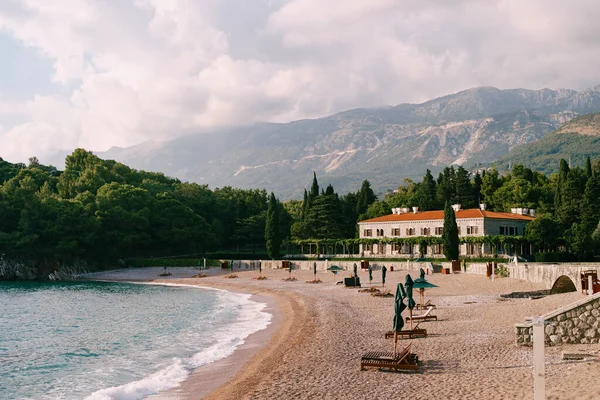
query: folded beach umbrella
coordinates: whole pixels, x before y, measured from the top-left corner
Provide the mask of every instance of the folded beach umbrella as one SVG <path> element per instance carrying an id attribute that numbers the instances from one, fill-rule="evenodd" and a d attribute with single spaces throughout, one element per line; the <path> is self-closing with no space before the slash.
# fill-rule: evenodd
<path id="1" fill-rule="evenodd" d="M 386 286 L 385 285 L 386 274 L 387 268 L 384 266 L 382 266 L 382 287 Z"/>
<path id="2" fill-rule="evenodd" d="M 291 262 L 288 262 L 288 266 L 290 277 L 292 272 L 293 267 Z"/>
<path id="3" fill-rule="evenodd" d="M 313 264 L 313 272 L 316 280 L 317 269 L 317 265 L 316 260 Z"/>
<path id="4" fill-rule="evenodd" d="M 413 329 L 412 312 L 412 311 L 416 304 L 413 298 L 413 285 L 414 283 L 410 274 L 407 274 L 406 277 L 404 286 L 405 286 L 406 293 L 411 325 L 411 330 Z"/>
<path id="5" fill-rule="evenodd" d="M 259 265 L 258 263 L 259 271 L 259 276 L 263 275 L 262 274 L 262 262 L 263 261 L 259 260 Z"/>
<path id="6" fill-rule="evenodd" d="M 406 295 L 404 288 L 402 284 L 398 282 L 395 298 L 394 308 L 395 307 L 393 331 L 394 331 L 394 355 L 396 354 L 397 336 L 397 332 L 401 331 L 404 325 L 402 313 L 407 306 L 402 302 Z"/>
<path id="7" fill-rule="evenodd" d="M 355 277 L 359 276 L 357 274 L 357 265 L 355 262 L 353 266 L 354 277 Z"/>
<path id="8" fill-rule="evenodd" d="M 368 268 L 369 280 L 370 285 L 372 280 L 373 279 L 372 274 L 372 269 L 370 265 Z"/>

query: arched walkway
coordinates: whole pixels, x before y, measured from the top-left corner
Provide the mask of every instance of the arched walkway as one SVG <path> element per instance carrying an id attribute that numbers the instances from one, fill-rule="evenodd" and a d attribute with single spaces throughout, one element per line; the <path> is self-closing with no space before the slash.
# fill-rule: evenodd
<path id="1" fill-rule="evenodd" d="M 550 291 L 550 294 L 556 294 L 561 293 L 572 292 L 577 290 L 575 285 L 573 281 L 567 275 L 562 275 L 555 281 Z"/>

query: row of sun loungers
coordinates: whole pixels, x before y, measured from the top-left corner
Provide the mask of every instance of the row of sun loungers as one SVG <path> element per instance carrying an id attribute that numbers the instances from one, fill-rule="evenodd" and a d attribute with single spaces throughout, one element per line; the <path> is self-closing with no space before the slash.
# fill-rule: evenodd
<path id="1" fill-rule="evenodd" d="M 387 370 L 411 372 L 418 372 L 418 356 L 410 351 L 412 343 L 410 343 L 401 351 L 395 354 L 392 352 L 379 352 L 375 351 L 366 353 L 361 359 L 361 370 L 365 370 L 368 366 L 383 370 Z M 405 321 L 409 322 L 412 318 L 413 321 L 421 321 L 412 329 L 407 329 L 397 332 L 397 338 L 414 338 L 427 336 L 427 330 L 419 327 L 420 322 L 437 320 L 437 316 L 430 313 L 435 306 L 427 302 L 428 307 L 425 313 L 419 315 L 407 316 Z M 392 331 L 385 332 L 385 338 L 393 338 L 395 333 Z"/>

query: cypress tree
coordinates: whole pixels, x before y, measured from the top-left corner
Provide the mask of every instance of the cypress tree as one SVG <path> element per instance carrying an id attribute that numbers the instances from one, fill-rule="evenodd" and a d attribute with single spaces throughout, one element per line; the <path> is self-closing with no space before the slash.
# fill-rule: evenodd
<path id="1" fill-rule="evenodd" d="M 474 178 L 473 183 L 473 195 L 477 204 L 481 203 L 481 193 L 482 181 L 483 183 L 482 177 L 479 172 L 477 172 Z M 483 174 L 485 174 L 485 170 L 484 169 Z"/>
<path id="2" fill-rule="evenodd" d="M 459 254 L 459 243 L 458 230 L 455 213 L 448 201 L 445 203 L 444 214 L 444 222 L 442 238 L 443 248 L 443 252 L 448 260 L 458 260 Z"/>
<path id="3" fill-rule="evenodd" d="M 306 189 L 304 189 L 304 194 L 302 206 L 301 215 L 301 220 L 304 220 L 306 217 L 308 209 L 309 203 L 308 197 L 308 193 Z"/>
<path id="4" fill-rule="evenodd" d="M 562 204 L 562 187 L 565 183 L 567 181 L 567 177 L 570 170 L 567 161 L 561 158 L 559 166 L 559 173 L 558 178 L 557 185 L 554 198 L 554 207 L 555 211 L 559 210 Z"/>
<path id="5" fill-rule="evenodd" d="M 265 234 L 266 250 L 268 255 L 273 259 L 279 256 L 280 251 L 281 240 L 279 218 L 279 207 L 278 202 L 273 193 L 271 193 L 269 200 L 266 218 Z"/>
<path id="6" fill-rule="evenodd" d="M 585 166 L 586 172 L 586 176 L 587 174 L 588 179 L 592 177 L 593 174 L 592 169 L 591 161 L 589 155 L 586 160 L 586 164 Z"/>
<path id="7" fill-rule="evenodd" d="M 316 198 L 319 194 L 319 187 L 315 171 L 313 171 L 313 180 L 309 196 L 309 199 L 312 200 Z"/>

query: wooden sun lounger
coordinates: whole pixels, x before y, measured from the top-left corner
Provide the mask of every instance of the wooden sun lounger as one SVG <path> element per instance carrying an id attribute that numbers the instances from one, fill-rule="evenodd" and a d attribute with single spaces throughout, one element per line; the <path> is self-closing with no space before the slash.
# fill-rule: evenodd
<path id="1" fill-rule="evenodd" d="M 406 337 L 411 338 L 423 337 L 427 337 L 427 330 L 423 328 L 419 328 L 419 324 L 417 324 L 413 329 L 405 330 L 398 332 L 398 338 L 402 338 Z M 394 332 L 393 331 L 389 331 L 385 333 L 385 337 L 386 339 L 395 337 L 394 336 Z"/>
<path id="2" fill-rule="evenodd" d="M 411 344 L 409 344 L 400 352 L 394 355 L 393 352 L 370 352 L 364 355 L 361 359 L 361 370 L 363 370 L 367 367 L 375 367 L 381 369 L 390 369 L 396 371 L 402 370 L 418 372 L 418 356 L 410 351 Z"/>
<path id="3" fill-rule="evenodd" d="M 435 308 L 436 306 L 429 301 L 431 300 L 428 300 L 424 305 L 418 304 L 414 307 L 420 310 L 422 310 L 431 307 Z"/>
<path id="4" fill-rule="evenodd" d="M 425 321 L 436 320 L 437 322 L 437 316 L 435 315 L 431 315 L 430 312 L 434 309 L 431 305 L 424 314 L 418 315 L 413 315 L 412 318 L 410 316 L 406 316 L 406 320 L 407 322 L 411 320 L 416 321 Z"/>

